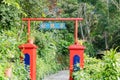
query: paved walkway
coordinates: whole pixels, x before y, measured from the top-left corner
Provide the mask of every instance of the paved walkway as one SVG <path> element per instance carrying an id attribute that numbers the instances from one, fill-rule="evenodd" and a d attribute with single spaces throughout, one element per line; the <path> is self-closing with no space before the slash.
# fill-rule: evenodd
<path id="1" fill-rule="evenodd" d="M 69 80 L 69 71 L 67 70 L 62 70 L 64 71 L 59 71 L 58 73 L 48 76 L 42 80 Z"/>

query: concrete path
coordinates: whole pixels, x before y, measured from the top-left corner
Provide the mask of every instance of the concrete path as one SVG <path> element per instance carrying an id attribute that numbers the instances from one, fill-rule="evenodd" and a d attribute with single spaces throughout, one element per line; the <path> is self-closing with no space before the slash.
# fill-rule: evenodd
<path id="1" fill-rule="evenodd" d="M 59 71 L 58 73 L 48 76 L 42 80 L 69 80 L 69 71 L 67 70 L 62 70 L 64 71 Z"/>

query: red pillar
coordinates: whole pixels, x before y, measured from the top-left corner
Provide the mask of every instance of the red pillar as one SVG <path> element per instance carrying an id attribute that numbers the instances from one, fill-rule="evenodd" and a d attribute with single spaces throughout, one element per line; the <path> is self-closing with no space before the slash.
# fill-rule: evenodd
<path id="1" fill-rule="evenodd" d="M 69 80 L 75 80 L 72 78 L 72 74 L 74 70 L 74 63 L 75 59 L 74 61 L 75 58 L 73 57 L 78 56 L 79 57 L 79 61 L 78 62 L 80 63 L 78 63 L 80 67 L 80 69 L 84 67 L 84 51 L 85 47 L 81 45 L 77 44 L 72 44 L 74 45 L 69 46 L 69 50 L 70 54 L 69 53 L 70 57 L 70 67 L 69 68 L 70 72 L 70 76 Z"/>
<path id="2" fill-rule="evenodd" d="M 30 79 L 32 80 L 36 80 L 36 52 L 37 46 L 31 43 L 25 43 L 27 44 L 23 44 L 19 46 L 20 49 L 25 56 L 25 54 L 29 55 L 30 59 L 28 63 L 30 63 L 29 67 L 30 65 Z"/>
<path id="3" fill-rule="evenodd" d="M 78 20 L 75 20 L 75 24 L 74 31 L 74 41 L 76 45 L 78 42 Z"/>

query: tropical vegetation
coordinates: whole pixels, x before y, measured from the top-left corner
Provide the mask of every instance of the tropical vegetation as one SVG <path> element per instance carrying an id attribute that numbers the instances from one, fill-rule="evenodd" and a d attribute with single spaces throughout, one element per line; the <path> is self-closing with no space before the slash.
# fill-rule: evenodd
<path id="1" fill-rule="evenodd" d="M 24 62 L 21 62 L 20 57 L 21 56 L 25 57 L 24 56 L 19 49 L 18 46 L 27 42 L 27 26 L 26 22 L 22 21 L 22 18 L 27 17 L 31 17 L 54 18 L 59 18 L 59 17 L 63 18 L 82 17 L 84 20 L 79 23 L 79 28 L 78 33 L 79 41 L 83 41 L 83 45 L 86 47 L 85 52 L 85 64 L 84 68 L 77 72 L 73 73 L 73 77 L 77 80 L 119 80 L 120 78 L 120 62 L 119 58 L 120 56 L 118 52 L 120 52 L 120 17 L 120 0 L 0 0 L 0 80 L 5 80 L 9 79 L 14 80 L 25 80 L 29 79 L 29 75 L 28 71 L 25 70 L 24 65 L 25 67 Z M 57 29 L 44 30 L 38 29 L 41 22 L 31 22 L 31 38 L 34 39 L 34 44 L 35 44 L 39 47 L 37 50 L 37 80 L 40 80 L 44 78 L 44 76 L 54 73 L 60 70 L 67 69 L 68 69 L 69 61 L 69 55 L 68 46 L 69 46 L 74 43 L 74 23 L 72 22 L 67 21 L 65 22 L 66 26 L 66 30 L 55 30 Z M 12 73 L 13 74 L 6 75 L 7 70 Z M 101 58 L 100 56 L 101 52 L 103 56 Z"/>

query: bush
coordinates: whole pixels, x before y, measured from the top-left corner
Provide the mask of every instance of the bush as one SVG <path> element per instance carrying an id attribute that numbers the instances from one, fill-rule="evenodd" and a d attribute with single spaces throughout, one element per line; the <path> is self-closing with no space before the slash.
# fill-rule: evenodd
<path id="1" fill-rule="evenodd" d="M 73 73 L 75 80 L 119 80 L 120 76 L 120 68 L 119 66 L 120 62 L 118 56 L 120 56 L 119 54 L 116 54 L 116 50 L 111 49 L 110 51 L 105 54 L 107 55 L 105 55 L 103 60 L 99 60 L 94 58 L 91 58 L 87 56 L 86 58 L 85 56 L 85 68 L 80 70 L 81 71 L 75 72 L 74 71 L 74 75 Z"/>
<path id="2" fill-rule="evenodd" d="M 1 31 L 0 40 L 0 80 L 5 80 L 9 77 L 5 76 L 5 73 L 6 69 L 11 68 L 12 70 L 12 75 L 11 79 L 14 80 L 24 80 L 28 78 L 29 76 L 28 72 L 24 69 L 24 64 L 22 63 L 20 63 L 20 59 L 19 58 L 20 54 L 21 54 L 19 49 L 18 48 L 19 45 L 23 42 L 25 41 L 23 39 L 21 42 L 17 41 L 17 35 L 18 37 L 17 33 L 16 35 L 17 29 L 12 29 L 14 30 L 9 31 L 11 30 L 6 31 L 8 30 Z"/>
<path id="3" fill-rule="evenodd" d="M 67 65 L 68 67 L 69 62 L 68 64 L 68 47 L 71 43 L 72 42 L 69 42 L 73 40 L 69 38 L 73 38 L 70 36 L 72 35 L 68 33 L 65 31 L 55 30 L 51 30 L 49 31 L 39 31 L 35 32 L 32 34 L 35 38 L 35 44 L 39 47 L 38 50 L 37 54 L 38 52 L 37 72 L 38 70 L 37 74 L 37 78 L 38 80 L 43 78 L 46 75 L 50 75 L 48 74 L 54 73 L 59 70 L 65 68 Z M 64 32 L 66 32 L 65 36 L 64 33 Z M 42 72 L 39 72 L 40 71 Z"/>
<path id="4" fill-rule="evenodd" d="M 96 52 L 92 43 L 88 42 L 86 42 L 82 44 L 86 47 L 85 52 L 85 54 L 89 55 L 91 57 L 95 57 L 96 56 Z"/>
<path id="5" fill-rule="evenodd" d="M 37 68 L 37 78 L 38 80 L 43 78 L 45 75 L 49 75 L 50 73 L 54 73 L 59 70 L 61 69 L 61 67 L 57 60 L 56 55 L 57 57 L 57 50 L 56 43 L 57 45 L 56 40 L 58 39 L 56 36 L 55 37 L 53 32 L 39 32 L 39 31 L 35 33 L 35 43 L 39 48 L 38 47 L 38 52 L 36 53 L 38 53 Z"/>

